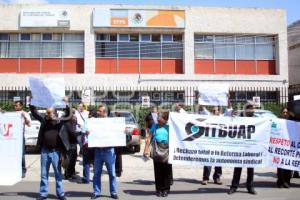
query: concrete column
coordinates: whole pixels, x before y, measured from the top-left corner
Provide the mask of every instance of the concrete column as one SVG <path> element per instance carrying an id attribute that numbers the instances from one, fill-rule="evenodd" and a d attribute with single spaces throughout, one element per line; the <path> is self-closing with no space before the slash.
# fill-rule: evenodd
<path id="1" fill-rule="evenodd" d="M 84 48 L 84 74 L 94 74 L 96 69 L 96 65 L 95 46 L 95 34 L 92 28 L 84 31 L 84 43 L 85 41 Z"/>
<path id="2" fill-rule="evenodd" d="M 194 32 L 191 24 L 189 23 L 192 21 L 189 16 L 189 9 L 186 9 L 186 19 L 185 24 L 184 41 L 184 73 L 188 75 L 193 75 L 194 73 Z"/>

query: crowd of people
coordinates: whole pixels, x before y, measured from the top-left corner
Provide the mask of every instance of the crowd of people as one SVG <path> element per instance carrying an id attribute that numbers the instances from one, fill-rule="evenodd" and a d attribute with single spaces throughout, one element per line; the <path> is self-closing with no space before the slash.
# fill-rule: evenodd
<path id="1" fill-rule="evenodd" d="M 59 118 L 55 109 L 51 107 L 46 109 L 46 114 L 43 118 L 34 105 L 29 106 L 33 117 L 41 123 L 39 132 L 37 145 L 41 153 L 41 173 L 40 190 L 38 200 L 46 199 L 48 195 L 48 181 L 50 164 L 52 165 L 54 172 L 56 184 L 56 194 L 59 200 L 66 200 L 62 179 L 76 179 L 76 164 L 78 153 L 82 157 L 83 175 L 79 183 L 86 184 L 90 184 L 90 166 L 93 165 L 94 170 L 92 199 L 98 199 L 101 195 L 101 177 L 103 165 L 105 163 L 108 173 L 111 198 L 118 199 L 117 188 L 117 176 L 121 176 L 122 168 L 121 150 L 115 147 L 88 148 L 88 141 L 89 129 L 87 125 L 88 118 L 103 118 L 108 117 L 107 107 L 101 105 L 95 110 L 87 111 L 83 103 L 79 104 L 78 109 L 73 109 L 68 106 L 68 99 L 64 98 L 66 105 L 65 114 Z M 150 156 L 150 148 L 155 141 L 158 146 L 163 146 L 168 148 L 169 140 L 169 127 L 168 123 L 169 111 L 158 112 L 157 107 L 152 107 L 150 112 L 145 116 L 146 132 L 145 147 L 142 155 L 147 158 Z M 159 197 L 167 197 L 173 184 L 173 178 L 172 165 L 167 162 L 158 161 L 153 158 L 154 174 L 156 194 Z M 299 177 L 298 172 L 278 168 L 277 173 L 277 186 L 280 188 L 289 188 L 292 176 Z M 212 107 L 211 112 L 204 106 L 199 106 L 199 114 L 205 115 L 226 116 L 232 116 L 236 114 L 230 103 L 222 114 L 219 106 Z M 23 121 L 23 136 L 24 134 L 25 126 L 30 126 L 31 121 L 28 113 L 23 110 L 23 103 L 20 101 L 15 101 L 15 111 L 21 113 Z M 234 168 L 232 182 L 228 194 L 232 194 L 236 192 L 239 185 L 242 168 Z M 254 168 L 247 168 L 247 179 L 246 186 L 249 193 L 255 195 L 254 182 Z M 222 166 L 214 166 L 213 183 L 221 186 Z M 204 166 L 202 184 L 207 185 L 210 177 L 212 166 Z M 245 111 L 240 115 L 243 117 L 253 117 L 255 106 L 252 104 L 246 104 Z M 26 174 L 25 153 L 24 139 L 23 141 L 22 177 L 24 178 Z M 177 103 L 175 106 L 175 111 L 181 113 L 186 113 L 183 104 Z M 283 107 L 280 118 L 289 119 L 289 110 Z M 61 169 L 62 165 L 64 169 L 64 177 Z"/>

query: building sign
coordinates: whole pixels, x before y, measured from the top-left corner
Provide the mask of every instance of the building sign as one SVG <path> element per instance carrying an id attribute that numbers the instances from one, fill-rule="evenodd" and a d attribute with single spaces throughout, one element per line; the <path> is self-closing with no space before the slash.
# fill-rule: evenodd
<path id="1" fill-rule="evenodd" d="M 65 9 L 23 9 L 22 11 L 21 9 L 20 20 L 20 27 L 70 27 L 70 11 Z"/>
<path id="2" fill-rule="evenodd" d="M 131 9 L 133 10 L 123 9 L 95 9 L 93 15 L 93 26 L 96 27 L 155 27 L 178 28 L 185 28 L 185 10 L 137 10 Z"/>

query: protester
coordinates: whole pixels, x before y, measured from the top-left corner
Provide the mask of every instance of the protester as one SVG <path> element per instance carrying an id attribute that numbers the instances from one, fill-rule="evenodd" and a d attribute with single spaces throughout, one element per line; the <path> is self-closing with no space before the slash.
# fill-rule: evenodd
<path id="1" fill-rule="evenodd" d="M 57 118 L 54 107 L 47 108 L 45 117 L 42 117 L 37 111 L 35 106 L 30 105 L 30 110 L 34 118 L 38 120 L 41 124 L 38 136 L 38 140 L 37 145 L 41 150 L 41 168 L 40 195 L 37 199 L 40 200 L 46 199 L 48 195 L 48 184 L 49 168 L 51 163 L 53 168 L 56 182 L 56 194 L 59 200 L 63 200 L 67 200 L 66 199 L 63 187 L 61 171 L 61 160 L 60 162 L 61 153 L 67 149 L 65 145 L 69 142 L 64 140 L 66 138 L 61 136 L 60 131 L 66 121 L 70 120 L 70 108 L 66 105 L 65 115 L 61 118 Z M 65 96 L 64 100 L 67 104 L 67 99 Z"/>
<path id="2" fill-rule="evenodd" d="M 277 168 L 277 187 L 280 188 L 289 188 L 290 184 L 290 182 L 292 175 L 292 171 L 290 170 L 279 168 Z M 281 116 L 280 117 L 284 119 L 289 119 L 289 112 L 287 108 L 285 107 L 284 107 L 281 112 Z"/>
<path id="3" fill-rule="evenodd" d="M 117 182 L 116 177 L 115 166 L 116 156 L 114 147 L 97 147 L 96 149 L 95 147 L 94 164 L 94 168 L 93 189 L 93 194 L 91 198 L 92 199 L 96 199 L 100 197 L 101 193 L 101 177 L 103 165 L 105 163 L 109 176 L 110 190 L 111 198 L 116 199 L 118 199 L 117 190 Z M 103 118 L 107 117 L 105 106 L 101 105 L 98 108 L 99 117 Z"/>
<path id="4" fill-rule="evenodd" d="M 80 142 L 82 145 L 82 157 L 83 173 L 83 177 L 82 177 L 80 182 L 78 183 L 85 184 L 89 184 L 90 182 L 90 165 L 93 163 L 94 159 L 94 149 L 88 147 L 88 133 L 86 121 L 88 119 L 85 119 L 85 121 L 84 125 L 81 130 L 81 142 Z M 93 110 L 90 110 L 88 114 L 88 118 L 97 118 L 98 116 L 98 115 L 97 111 Z"/>
<path id="5" fill-rule="evenodd" d="M 22 157 L 22 178 L 25 178 L 27 169 L 26 167 L 25 154 L 25 126 L 30 126 L 31 120 L 29 114 L 25 111 L 23 109 L 23 102 L 21 101 L 15 101 L 15 111 L 21 113 L 23 124 L 22 130 L 23 134 L 23 140 Z"/>
<path id="6" fill-rule="evenodd" d="M 144 151 L 143 155 L 148 158 L 150 154 L 149 150 L 149 147 L 154 140 L 160 145 L 168 145 L 169 143 L 169 126 L 167 125 L 168 117 L 168 112 L 164 112 L 159 115 L 158 120 L 158 124 L 154 124 L 151 129 L 150 132 L 151 134 L 146 138 L 146 142 Z M 155 160 L 153 160 L 154 165 L 155 183 L 156 191 L 156 195 L 159 197 L 167 197 L 169 192 L 170 192 L 170 188 L 171 182 L 170 184 L 171 177 L 170 179 L 172 169 L 172 165 L 167 163 L 162 163 Z"/>
<path id="7" fill-rule="evenodd" d="M 76 110 L 72 109 L 72 118 L 64 124 L 66 128 L 62 130 L 65 130 L 68 137 L 69 142 L 70 146 L 67 152 L 66 153 L 66 161 L 67 165 L 65 169 L 65 173 L 64 178 L 67 179 L 71 179 L 69 178 L 75 179 L 76 177 L 76 173 L 75 169 L 77 157 L 77 136 L 78 136 L 76 131 L 77 119 L 75 115 L 75 111 Z"/>
<path id="8" fill-rule="evenodd" d="M 201 105 L 199 105 L 199 109 L 198 114 L 203 115 L 211 115 L 211 114 L 207 109 L 205 106 Z"/>
<path id="9" fill-rule="evenodd" d="M 85 107 L 84 103 L 81 102 L 78 106 L 78 108 L 75 113 L 75 115 L 77 119 L 77 124 L 76 131 L 78 134 L 77 140 L 80 148 L 79 155 L 82 155 L 82 142 L 83 130 L 85 125 L 85 121 L 86 121 L 89 115 L 89 113 L 85 108 Z"/>
<path id="10" fill-rule="evenodd" d="M 175 111 L 181 113 L 187 113 L 183 108 L 184 105 L 181 103 L 176 103 L 175 106 Z"/>
<path id="11" fill-rule="evenodd" d="M 228 192 L 229 195 L 234 193 L 236 192 L 239 185 L 242 169 L 242 168 L 235 167 L 234 170 L 232 183 L 229 191 Z M 255 195 L 258 193 L 254 190 L 254 185 L 253 181 L 254 177 L 254 168 L 247 168 L 247 181 L 246 185 L 248 192 L 249 193 Z M 252 104 L 247 104 L 245 108 L 245 112 L 241 114 L 242 116 L 247 117 L 253 117 L 254 115 L 254 105 Z"/>
<path id="12" fill-rule="evenodd" d="M 213 176 L 214 183 L 220 185 L 223 183 L 221 181 L 220 178 L 222 174 L 222 167 L 220 167 L 216 166 L 215 169 Z M 211 168 L 213 167 L 209 166 L 204 166 L 203 175 L 203 179 L 201 183 L 203 185 L 207 185 L 209 180 L 210 172 L 211 174 Z M 220 111 L 218 106 L 214 106 L 212 110 L 212 114 L 215 116 L 219 116 L 220 115 Z"/>

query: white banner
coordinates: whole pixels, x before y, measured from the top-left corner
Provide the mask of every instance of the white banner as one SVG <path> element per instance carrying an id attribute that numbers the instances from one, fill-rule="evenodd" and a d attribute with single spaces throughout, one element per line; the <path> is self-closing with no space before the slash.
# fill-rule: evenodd
<path id="1" fill-rule="evenodd" d="M 60 78 L 50 78 L 42 79 L 31 77 L 29 79 L 30 87 L 32 95 L 31 104 L 32 105 L 39 107 L 46 108 L 52 107 L 59 108 L 65 108 L 66 106 L 65 101 L 64 103 L 63 99 L 65 96 L 65 84 L 64 79 Z"/>
<path id="2" fill-rule="evenodd" d="M 227 106 L 228 104 L 229 86 L 225 84 L 219 85 L 206 84 L 199 86 L 198 91 L 199 89 L 199 94 L 198 103 L 199 105 L 203 105 L 222 106 Z"/>
<path id="3" fill-rule="evenodd" d="M 20 18 L 20 27 L 70 27 L 70 11 L 66 9 L 24 9 L 21 11 Z"/>
<path id="4" fill-rule="evenodd" d="M 89 118 L 87 121 L 87 126 L 90 133 L 88 137 L 88 146 L 91 147 L 109 147 L 122 146 L 126 146 L 125 124 L 125 118 L 123 117 L 115 117 L 111 118 Z"/>
<path id="5" fill-rule="evenodd" d="M 272 119 L 270 139 L 270 144 L 269 149 L 270 157 L 269 162 L 270 166 L 293 170 L 300 171 L 300 132 L 299 134 L 300 128 L 300 122 L 293 121 L 281 119 Z"/>
<path id="6" fill-rule="evenodd" d="M 237 117 L 232 118 L 230 117 L 208 116 L 176 113 L 171 112 L 169 119 L 170 130 L 169 143 L 170 147 L 169 162 L 173 164 L 178 164 L 216 166 L 239 167 L 262 167 L 267 165 L 268 161 L 268 144 L 270 128 L 270 120 L 261 118 Z"/>
<path id="7" fill-rule="evenodd" d="M 22 122 L 21 113 L 6 113 L 4 114 L 0 113 L 0 158 L 1 162 L 0 167 L 0 185 L 13 185 L 20 181 L 21 181 L 22 169 L 21 165 L 22 161 L 22 156 L 23 134 L 23 128 Z"/>

